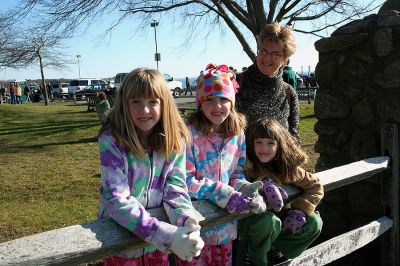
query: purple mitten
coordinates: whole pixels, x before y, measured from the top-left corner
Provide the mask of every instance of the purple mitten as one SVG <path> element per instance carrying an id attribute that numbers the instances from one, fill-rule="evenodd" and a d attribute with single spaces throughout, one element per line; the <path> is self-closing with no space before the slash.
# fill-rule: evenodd
<path id="1" fill-rule="evenodd" d="M 267 204 L 268 207 L 273 209 L 278 212 L 283 208 L 284 203 L 283 201 L 288 198 L 288 196 L 286 192 L 281 188 L 276 185 L 271 179 L 268 178 L 263 181 L 264 187 L 263 187 L 266 198 Z"/>
<path id="2" fill-rule="evenodd" d="M 231 196 L 225 208 L 229 213 L 233 214 L 248 213 L 250 209 L 251 198 L 250 198 L 239 192 L 235 191 L 234 191 Z"/>
<path id="3" fill-rule="evenodd" d="M 293 233 L 297 233 L 303 226 L 306 222 L 306 216 L 302 211 L 298 210 L 290 210 L 288 213 L 287 217 L 284 220 L 283 226 L 283 230 L 289 230 Z"/>

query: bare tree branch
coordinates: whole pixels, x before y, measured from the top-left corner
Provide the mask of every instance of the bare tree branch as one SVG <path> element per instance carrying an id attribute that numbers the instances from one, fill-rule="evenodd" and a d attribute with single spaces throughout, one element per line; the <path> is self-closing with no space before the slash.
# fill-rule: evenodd
<path id="1" fill-rule="evenodd" d="M 40 31 L 35 28 L 34 29 L 26 28 L 25 30 L 21 29 L 14 24 L 9 24 L 7 28 L 0 28 L 0 39 L 5 41 L 0 42 L 0 67 L 4 67 L 17 69 L 26 68 L 32 65 L 39 65 L 42 81 L 42 86 L 45 87 L 45 82 L 44 69 L 50 68 L 57 69 L 66 69 L 69 62 L 68 57 L 63 52 L 63 48 L 62 41 L 64 40 L 59 33 L 48 31 Z M 45 104 L 48 105 L 48 97 L 46 91 L 45 96 Z M 19 23 L 23 23 L 23 21 L 19 19 Z M 0 24 L 5 24 L 1 20 Z"/>
<path id="2" fill-rule="evenodd" d="M 62 32 L 66 35 L 76 34 L 77 30 L 87 30 L 91 23 L 105 16 L 112 16 L 116 18 L 104 31 L 109 34 L 125 20 L 134 17 L 137 31 L 144 29 L 157 14 L 166 14 L 175 21 L 180 21 L 182 25 L 181 29 L 186 30 L 188 38 L 196 38 L 198 32 L 205 31 L 207 37 L 214 27 L 227 28 L 234 34 L 248 56 L 254 60 L 255 55 L 250 45 L 266 23 L 277 21 L 292 26 L 296 32 L 322 36 L 321 32 L 338 26 L 369 12 L 382 4 L 384 0 L 337 0 L 239 0 L 235 1 L 229 0 L 20 0 L 16 13 L 25 16 L 37 17 L 35 25 L 38 29 L 50 29 L 55 32 Z M 184 40 L 187 44 L 189 39 Z M 251 34 L 252 38 L 248 39 Z"/>

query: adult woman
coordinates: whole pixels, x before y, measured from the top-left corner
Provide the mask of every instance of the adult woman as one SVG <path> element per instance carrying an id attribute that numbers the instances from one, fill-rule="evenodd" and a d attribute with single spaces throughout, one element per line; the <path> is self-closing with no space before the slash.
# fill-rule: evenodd
<path id="1" fill-rule="evenodd" d="M 296 46 L 294 40 L 292 29 L 287 26 L 281 26 L 277 23 L 267 24 L 258 36 L 257 41 L 258 50 L 255 64 L 251 65 L 247 70 L 238 75 L 237 79 L 240 86 L 239 92 L 236 95 L 236 107 L 238 111 L 245 114 L 248 121 L 254 121 L 265 116 L 275 119 L 287 129 L 297 139 L 299 139 L 298 129 L 299 121 L 299 106 L 297 94 L 294 88 L 284 82 L 282 78 L 283 67 L 287 64 L 289 58 L 295 51 Z"/>

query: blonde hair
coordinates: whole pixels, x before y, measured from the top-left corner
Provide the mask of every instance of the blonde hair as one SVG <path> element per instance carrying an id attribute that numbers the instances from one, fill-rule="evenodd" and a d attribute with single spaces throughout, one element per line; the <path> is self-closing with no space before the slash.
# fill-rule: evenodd
<path id="1" fill-rule="evenodd" d="M 134 98 L 159 98 L 161 101 L 161 117 L 148 138 L 148 146 L 155 149 L 160 150 L 168 157 L 172 153 L 177 153 L 182 152 L 190 140 L 190 134 L 184 122 L 179 113 L 171 93 L 161 73 L 152 69 L 138 68 L 128 74 L 117 93 L 115 104 L 109 115 L 106 123 L 101 129 L 99 134 L 110 128 L 114 137 L 120 145 L 128 149 L 134 154 L 143 158 L 145 155 L 145 148 L 140 140 L 139 133 L 136 129 L 130 115 L 129 106 L 129 101 Z"/>
<path id="2" fill-rule="evenodd" d="M 294 181 L 298 178 L 298 167 L 307 160 L 307 156 L 286 128 L 276 121 L 269 118 L 265 117 L 257 120 L 249 125 L 245 132 L 246 136 L 246 148 L 247 158 L 251 163 L 253 169 L 247 169 L 254 173 L 261 173 L 267 171 L 277 176 L 282 183 L 290 183 Z M 274 159 L 265 164 L 260 162 L 254 151 L 254 140 L 258 138 L 269 138 L 277 141 L 277 152 Z"/>
<path id="3" fill-rule="evenodd" d="M 296 46 L 293 34 L 292 28 L 286 25 L 285 26 L 281 26 L 277 22 L 270 24 L 266 24 L 266 26 L 262 29 L 260 33 L 257 37 L 257 45 L 259 50 L 265 40 L 266 41 L 274 43 L 278 43 L 282 45 L 284 53 L 284 61 L 286 62 L 294 53 L 296 49 Z"/>
<path id="4" fill-rule="evenodd" d="M 228 116 L 221 125 L 222 135 L 225 138 L 241 134 L 246 126 L 246 119 L 244 115 L 236 111 L 233 105 Z M 206 117 L 203 113 L 200 108 L 189 117 L 188 122 L 205 135 L 210 136 L 213 131 L 213 125 Z"/>

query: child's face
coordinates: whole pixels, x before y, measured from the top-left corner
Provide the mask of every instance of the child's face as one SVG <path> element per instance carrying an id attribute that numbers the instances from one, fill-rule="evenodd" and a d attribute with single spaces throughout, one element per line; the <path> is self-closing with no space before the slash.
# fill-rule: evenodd
<path id="1" fill-rule="evenodd" d="M 221 97 L 208 97 L 201 105 L 201 110 L 208 120 L 214 125 L 214 129 L 217 131 L 222 123 L 223 123 L 230 113 L 231 107 L 231 101 L 225 98 Z"/>
<path id="2" fill-rule="evenodd" d="M 260 162 L 265 163 L 267 163 L 274 159 L 276 155 L 277 151 L 277 141 L 273 139 L 267 138 L 257 138 L 255 139 L 254 140 L 254 151 L 256 155 Z"/>
<path id="3" fill-rule="evenodd" d="M 158 98 L 146 98 L 140 97 L 142 98 L 134 98 L 129 101 L 129 110 L 131 118 L 137 130 L 139 130 L 142 134 L 147 135 L 151 133 L 155 125 L 157 124 L 161 117 L 161 100 Z"/>

